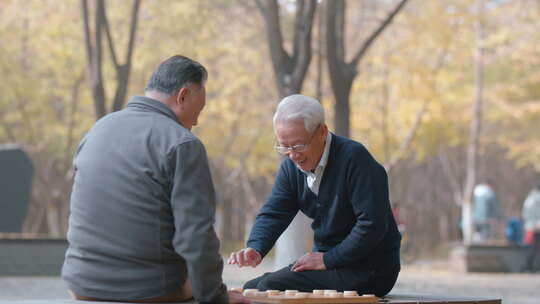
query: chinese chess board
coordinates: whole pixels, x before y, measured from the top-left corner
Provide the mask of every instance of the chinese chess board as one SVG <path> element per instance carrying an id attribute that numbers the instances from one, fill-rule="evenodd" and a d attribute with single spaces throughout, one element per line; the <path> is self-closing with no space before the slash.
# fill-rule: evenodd
<path id="1" fill-rule="evenodd" d="M 339 292 L 335 290 L 314 290 L 310 293 L 293 290 L 280 291 L 276 290 L 260 291 L 253 289 L 248 289 L 244 290 L 240 289 L 232 289 L 237 291 L 242 292 L 244 296 L 256 303 L 281 304 L 320 304 L 324 303 L 333 304 L 348 303 L 352 304 L 357 303 L 378 303 L 378 298 L 373 295 L 359 295 L 354 291 L 349 291 Z"/>

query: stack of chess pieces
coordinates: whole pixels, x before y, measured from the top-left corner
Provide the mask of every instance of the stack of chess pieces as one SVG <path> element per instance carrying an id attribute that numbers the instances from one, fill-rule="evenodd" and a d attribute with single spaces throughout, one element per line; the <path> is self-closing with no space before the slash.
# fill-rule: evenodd
<path id="1" fill-rule="evenodd" d="M 242 293 L 245 297 L 250 298 L 262 299 L 266 298 L 273 299 L 317 299 L 326 298 L 330 300 L 330 298 L 336 299 L 339 298 L 358 299 L 363 298 L 374 298 L 376 299 L 374 295 L 368 294 L 364 295 L 360 295 L 355 291 L 347 291 L 339 292 L 336 290 L 314 290 L 311 293 L 307 292 L 300 292 L 297 290 L 287 290 L 283 291 L 275 290 L 260 291 L 257 289 L 252 289 L 232 288 L 231 290 L 237 291 Z"/>

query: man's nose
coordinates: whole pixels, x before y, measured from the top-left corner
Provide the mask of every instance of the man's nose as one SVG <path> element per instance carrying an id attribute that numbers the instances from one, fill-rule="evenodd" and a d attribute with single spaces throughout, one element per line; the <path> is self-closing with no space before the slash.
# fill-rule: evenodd
<path id="1" fill-rule="evenodd" d="M 289 158 L 293 161 L 297 161 L 300 160 L 301 156 L 301 153 L 293 151 L 292 151 L 288 153 Z"/>

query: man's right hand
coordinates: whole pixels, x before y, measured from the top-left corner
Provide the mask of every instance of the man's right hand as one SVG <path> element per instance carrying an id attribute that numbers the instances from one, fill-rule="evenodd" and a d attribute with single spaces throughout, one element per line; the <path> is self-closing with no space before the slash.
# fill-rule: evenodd
<path id="1" fill-rule="evenodd" d="M 240 292 L 236 291 L 228 291 L 229 301 L 230 304 L 250 304 L 253 302 L 247 298 L 243 296 Z"/>
<path id="2" fill-rule="evenodd" d="M 261 262 L 262 258 L 260 254 L 255 250 L 251 248 L 245 248 L 241 250 L 236 252 L 231 253 L 231 254 L 228 260 L 228 264 L 237 264 L 239 267 L 248 266 L 256 267 Z"/>

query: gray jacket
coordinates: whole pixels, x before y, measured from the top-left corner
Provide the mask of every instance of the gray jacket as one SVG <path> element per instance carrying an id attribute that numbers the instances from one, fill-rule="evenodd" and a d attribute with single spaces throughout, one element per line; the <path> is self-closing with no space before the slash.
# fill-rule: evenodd
<path id="1" fill-rule="evenodd" d="M 74 162 L 76 172 L 72 195 L 68 234 L 69 246 L 61 274 L 71 290 L 83 296 L 106 299 L 126 300 L 150 298 L 171 293 L 180 287 L 188 277 L 192 285 L 194 299 L 203 302 L 224 303 L 228 301 L 226 288 L 221 279 L 223 264 L 219 251 L 219 242 L 213 227 L 215 212 L 215 195 L 204 146 L 194 135 L 178 123 L 174 114 L 165 104 L 149 98 L 137 96 L 132 98 L 124 110 L 110 114 L 99 120 L 83 139 L 79 145 Z"/>

